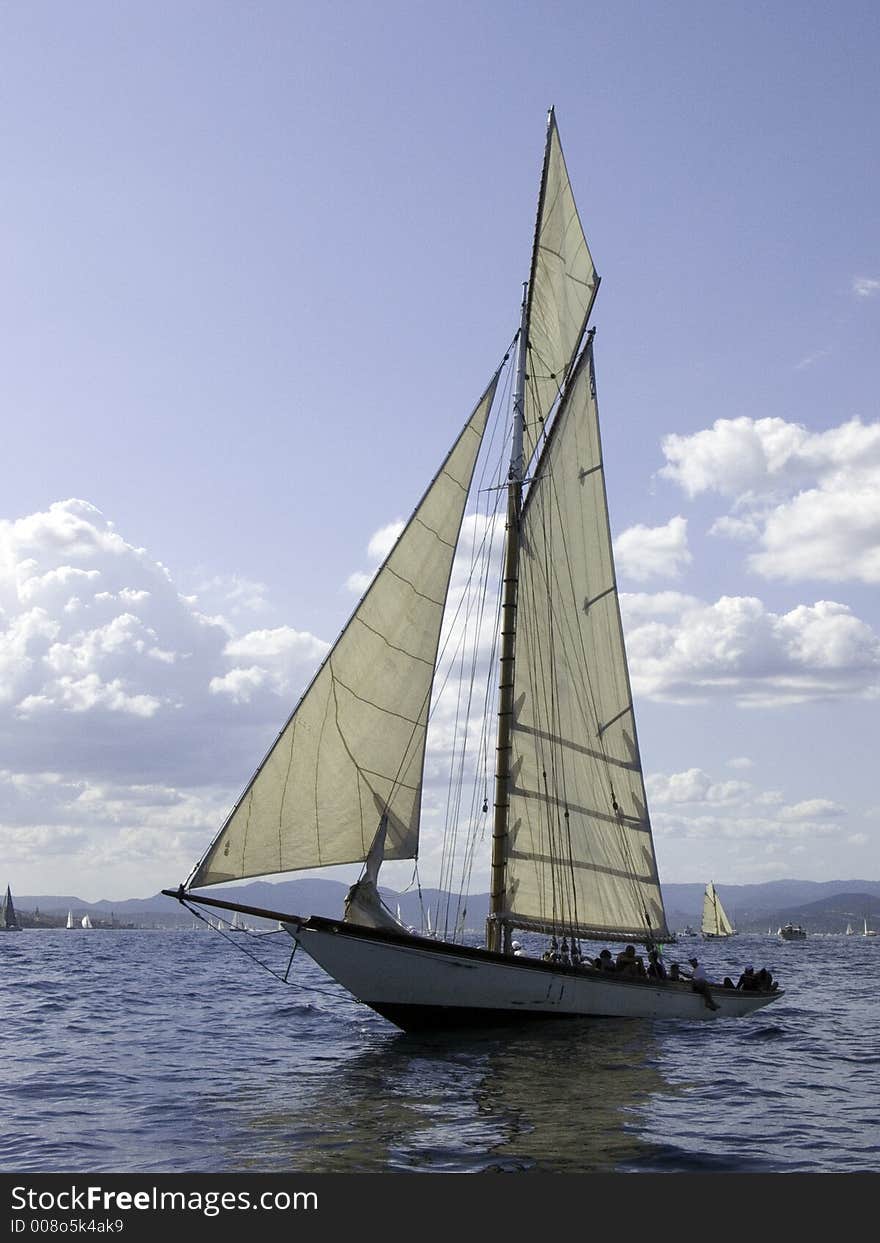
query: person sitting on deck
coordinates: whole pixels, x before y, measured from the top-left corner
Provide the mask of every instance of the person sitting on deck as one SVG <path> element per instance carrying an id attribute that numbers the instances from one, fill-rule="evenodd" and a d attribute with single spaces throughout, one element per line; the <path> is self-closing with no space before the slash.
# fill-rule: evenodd
<path id="1" fill-rule="evenodd" d="M 680 982 L 682 978 L 680 972 L 680 967 L 678 962 L 671 962 L 669 970 L 669 980 L 673 982 Z"/>
<path id="2" fill-rule="evenodd" d="M 698 959 L 694 957 L 689 960 L 692 969 L 690 978 L 692 990 L 701 994 L 705 1005 L 713 1011 L 719 1009 L 712 997 L 707 976 L 704 968 L 699 964 Z"/>
<path id="3" fill-rule="evenodd" d="M 616 966 L 616 970 L 620 973 L 632 976 L 644 976 L 645 972 L 643 962 L 641 957 L 637 956 L 633 945 L 627 945 L 624 950 L 617 955 Z"/>
<path id="4" fill-rule="evenodd" d="M 667 972 L 660 956 L 659 951 L 655 948 L 651 948 L 648 953 L 648 958 L 647 975 L 652 978 L 663 979 L 667 979 Z"/>
<path id="5" fill-rule="evenodd" d="M 594 966 L 603 971 L 608 972 L 615 972 L 615 965 L 610 951 L 606 948 L 601 951 L 599 956 L 594 961 Z"/>
<path id="6" fill-rule="evenodd" d="M 773 980 L 772 975 L 767 968 L 761 968 L 757 975 L 757 984 L 756 986 L 759 991 L 778 991 L 778 983 Z"/>
<path id="7" fill-rule="evenodd" d="M 758 977 L 756 976 L 752 965 L 747 965 L 737 981 L 736 988 L 741 991 L 756 991 L 759 987 Z"/>

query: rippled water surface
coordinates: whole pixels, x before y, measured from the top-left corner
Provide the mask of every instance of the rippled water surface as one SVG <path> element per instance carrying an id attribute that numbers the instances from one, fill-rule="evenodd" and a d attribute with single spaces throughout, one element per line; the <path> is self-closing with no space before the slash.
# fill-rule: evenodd
<path id="1" fill-rule="evenodd" d="M 770 966 L 787 995 L 750 1019 L 694 1024 L 612 1020 L 561 1021 L 490 1033 L 425 1037 L 404 1035 L 343 992 L 300 953 L 293 962 L 290 987 L 268 976 L 221 936 L 206 932 L 121 932 L 52 930 L 0 935 L 0 988 L 3 1010 L 0 1166 L 5 1171 L 170 1172 L 549 1172 L 634 1171 L 876 1172 L 880 1167 L 880 938 L 811 937 L 801 944 L 754 936 L 697 947 L 712 975 L 736 974 L 746 962 Z M 283 973 L 291 947 L 288 937 L 244 937 L 248 948 Z"/>

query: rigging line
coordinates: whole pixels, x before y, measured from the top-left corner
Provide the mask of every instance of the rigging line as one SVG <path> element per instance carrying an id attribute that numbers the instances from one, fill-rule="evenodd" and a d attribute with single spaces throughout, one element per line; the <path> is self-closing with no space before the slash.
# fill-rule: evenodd
<path id="1" fill-rule="evenodd" d="M 475 515 L 474 532 L 475 539 L 480 525 L 483 529 L 483 537 L 478 547 L 472 546 L 470 571 L 459 602 L 456 618 L 449 628 L 450 637 L 459 629 L 460 639 L 435 702 L 435 708 L 458 660 L 461 673 L 458 697 L 456 725 L 450 769 L 450 788 L 448 801 L 441 873 L 451 893 L 454 873 L 458 832 L 457 819 L 460 813 L 464 771 L 471 733 L 470 708 L 487 592 L 486 588 L 492 563 L 492 546 L 495 534 L 495 525 L 492 504 L 487 500 L 484 519 L 479 504 Z M 472 642 L 471 681 L 464 731 L 460 729 L 461 698 L 469 636 L 473 631 L 474 637 Z M 493 474 L 497 480 L 502 475 L 502 460 L 488 452 L 483 457 L 480 484 L 485 483 L 491 461 L 495 462 Z M 504 392 L 495 407 L 500 411 L 508 409 L 511 379 L 508 373 Z M 498 430 L 506 421 L 499 416 L 493 421 L 491 445 L 494 445 Z M 460 626 L 457 619 L 464 613 L 464 625 Z M 477 603 L 476 620 L 474 624 L 474 599 Z"/>
<path id="2" fill-rule="evenodd" d="M 483 526 L 483 535 L 479 545 L 472 551 L 470 570 L 452 623 L 448 628 L 447 644 L 458 630 L 460 637 L 435 701 L 436 708 L 455 667 L 456 661 L 462 661 L 462 668 L 467 645 L 472 613 L 472 598 L 479 599 L 483 592 L 475 591 L 474 584 L 479 569 L 479 581 L 483 582 L 490 561 L 492 538 L 494 533 L 490 524 L 486 522 Z M 464 613 L 464 624 L 459 626 L 458 621 Z M 477 528 L 475 524 L 474 534 L 476 538 Z M 479 511 L 475 517 L 480 518 Z"/>
<path id="3" fill-rule="evenodd" d="M 470 825 L 462 862 L 458 897 L 459 909 L 465 904 L 465 896 L 470 890 L 477 848 L 485 839 L 489 809 L 489 753 L 491 726 L 497 706 L 497 680 L 493 675 L 497 667 L 497 650 L 499 635 L 502 594 L 500 577 L 495 590 L 494 623 L 492 629 L 492 643 L 484 674 L 484 692 L 477 766 L 471 792 Z M 481 787 L 483 792 L 482 801 L 482 819 L 477 818 Z M 487 584 L 488 589 L 488 569 L 487 565 Z"/>
<path id="4" fill-rule="evenodd" d="M 456 628 L 456 624 L 462 607 L 463 596 L 457 608 L 451 624 L 447 624 L 445 638 L 434 662 L 434 673 L 419 712 L 419 722 L 423 713 L 426 713 L 424 729 L 427 736 L 427 727 L 432 719 L 441 695 L 451 673 L 454 661 L 450 662 L 450 670 L 438 693 L 435 683 L 437 669 L 445 658 L 445 654 Z M 390 803 L 396 794 L 418 724 L 416 722 L 404 752 L 398 772 L 392 783 L 386 805 Z M 484 428 L 483 443 L 472 473 L 472 480 L 478 463 L 482 462 L 482 478 L 484 478 L 490 458 L 486 443 L 485 429 Z M 494 444 L 500 419 L 497 414 L 491 421 L 492 432 L 489 441 L 489 448 Z M 446 594 L 447 598 L 454 565 L 450 565 L 449 578 L 447 582 Z M 497 405 L 497 391 L 492 406 L 497 409 L 503 408 Z M 460 537 L 461 526 L 465 518 L 465 514 L 463 509 L 459 530 Z M 474 570 L 473 564 L 467 582 L 470 583 Z M 434 702 L 432 707 L 431 701 L 433 696 Z M 483 544 L 486 537 L 484 531 Z"/>
<path id="5" fill-rule="evenodd" d="M 291 955 L 287 970 L 283 976 L 272 969 L 258 957 L 247 949 L 240 939 L 234 939 L 223 929 L 212 924 L 204 914 L 192 904 L 193 900 L 180 897 L 178 901 L 196 918 L 200 920 L 234 947 L 275 978 L 286 984 L 292 986 L 292 982 L 287 978 L 294 953 L 299 942 L 294 942 L 294 950 Z"/>
<path id="6" fill-rule="evenodd" d="M 483 761 L 484 817 L 488 810 L 487 770 L 489 723 L 486 707 L 490 700 L 490 690 L 495 690 L 493 674 L 497 666 L 497 654 L 498 634 L 502 595 L 500 577 L 496 583 L 494 616 L 495 622 L 492 631 L 492 645 L 483 676 L 484 686 L 480 736 L 477 747 L 477 762 L 471 789 L 469 824 L 474 827 L 478 822 L 477 807 L 479 803 L 480 767 L 480 757 Z M 462 862 L 458 900 L 458 910 L 462 910 L 465 890 L 469 887 L 474 862 L 477 833 L 472 827 L 465 845 L 465 853 Z M 480 594 L 480 612 L 478 617 L 472 676 L 476 680 L 479 637 L 482 632 L 489 594 L 489 580 L 492 563 L 488 556 L 484 568 L 484 576 Z M 496 502 L 496 511 L 493 517 L 493 530 L 497 523 L 498 511 Z M 485 833 L 486 823 L 484 819 L 481 836 Z"/>
<path id="7" fill-rule="evenodd" d="M 466 642 L 462 643 L 462 680 L 467 686 L 467 701 L 464 713 L 464 726 L 457 763 L 454 756 L 450 771 L 450 795 L 444 839 L 444 854 L 446 885 L 445 929 L 448 933 L 455 882 L 456 861 L 459 855 L 461 812 L 465 781 L 465 764 L 472 747 L 472 710 L 477 676 L 481 636 L 483 632 L 488 596 L 488 587 L 493 561 L 492 555 L 499 501 L 496 496 L 493 509 L 488 497 L 484 516 L 479 514 L 488 537 L 481 546 L 479 583 L 475 586 L 472 578 L 468 588 L 476 602 L 475 610 L 468 606 L 465 623 L 473 637 L 470 642 L 470 674 L 466 680 L 464 675 Z M 453 922 L 458 925 L 462 908 L 464 878 L 467 873 L 468 840 L 473 841 L 475 834 L 469 829 L 460 875 L 461 880 L 457 897 L 458 914 Z M 474 781 L 470 781 L 471 793 L 468 823 L 473 826 L 476 816 L 477 788 L 480 748 L 478 743 Z M 502 465 L 499 459 L 495 477 L 500 477 Z M 482 719 L 481 739 L 485 733 L 486 719 Z M 497 637 L 493 634 L 493 651 Z M 486 672 L 491 673 L 491 665 Z"/>

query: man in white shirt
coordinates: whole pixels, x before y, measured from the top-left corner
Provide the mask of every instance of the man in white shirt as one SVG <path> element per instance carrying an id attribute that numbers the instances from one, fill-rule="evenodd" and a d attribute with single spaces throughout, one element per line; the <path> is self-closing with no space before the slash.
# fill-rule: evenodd
<path id="1" fill-rule="evenodd" d="M 695 957 L 689 960 L 692 969 L 691 976 L 692 990 L 701 994 L 707 1007 L 714 1011 L 720 1009 L 713 999 L 709 990 L 708 979 L 705 970 Z"/>

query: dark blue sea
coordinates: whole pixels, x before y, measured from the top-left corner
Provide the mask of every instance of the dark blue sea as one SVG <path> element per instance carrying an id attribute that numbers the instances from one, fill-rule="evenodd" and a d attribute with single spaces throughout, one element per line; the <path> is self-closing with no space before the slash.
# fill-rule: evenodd
<path id="1" fill-rule="evenodd" d="M 747 962 L 771 967 L 787 995 L 749 1019 L 696 1024 L 608 1020 L 550 1021 L 526 1028 L 463 1035 L 407 1036 L 356 1002 L 299 952 L 287 986 L 258 967 L 237 943 L 283 974 L 292 944 L 284 934 L 225 938 L 211 931 L 51 931 L 0 934 L 2 1033 L 0 1167 L 3 1171 L 136 1173 L 543 1172 L 877 1172 L 880 1167 L 880 938 L 813 936 L 797 944 L 766 936 L 742 936 L 722 944 L 692 942 L 714 978 L 736 974 Z M 676 947 L 676 957 L 688 957 L 688 943 Z"/>

